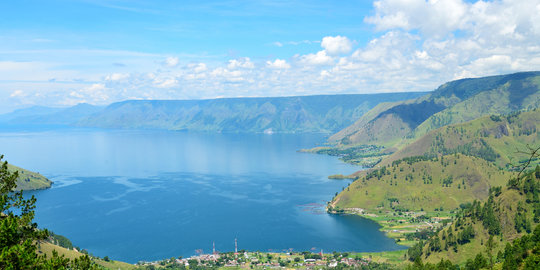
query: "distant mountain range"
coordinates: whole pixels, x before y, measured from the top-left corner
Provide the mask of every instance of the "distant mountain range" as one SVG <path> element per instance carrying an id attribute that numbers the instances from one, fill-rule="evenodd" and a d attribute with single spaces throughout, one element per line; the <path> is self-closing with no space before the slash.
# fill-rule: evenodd
<path id="1" fill-rule="evenodd" d="M 42 107 L 34 107 L 18 110 L 8 114 L 0 115 L 0 125 L 54 125 L 124 129 L 159 129 L 185 131 L 221 132 L 232 133 L 244 132 L 257 133 L 334 133 L 353 123 L 365 113 L 380 103 L 385 102 L 394 102 L 418 98 L 426 94 L 425 92 L 409 92 L 407 93 L 368 94 L 299 96 L 293 97 L 243 98 L 233 98 L 198 100 L 132 100 L 115 103 L 105 107 L 81 104 L 65 109 Z"/>
<path id="2" fill-rule="evenodd" d="M 10 113 L 0 115 L 0 125 L 36 125 L 40 126 L 49 125 L 56 125 L 60 126 L 67 125 L 73 125 L 82 119 L 100 111 L 104 109 L 104 106 L 96 106 L 83 103 L 67 108 L 55 108 L 40 106 L 35 106 L 28 108 L 16 110 Z"/>

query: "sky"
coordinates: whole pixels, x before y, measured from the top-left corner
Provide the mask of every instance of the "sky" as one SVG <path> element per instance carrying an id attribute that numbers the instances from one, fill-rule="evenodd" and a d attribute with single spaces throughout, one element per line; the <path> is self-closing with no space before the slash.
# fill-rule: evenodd
<path id="1" fill-rule="evenodd" d="M 62 107 L 85 103 L 104 105 L 128 99 L 203 99 L 208 98 L 420 91 L 430 91 L 449 80 L 535 70 L 540 70 L 540 0 L 465 1 L 461 0 L 386 0 L 373 1 L 349 0 L 317 0 L 185 1 L 161 0 L 19 0 L 15 1 L 0 1 L 0 113 L 36 105 Z"/>

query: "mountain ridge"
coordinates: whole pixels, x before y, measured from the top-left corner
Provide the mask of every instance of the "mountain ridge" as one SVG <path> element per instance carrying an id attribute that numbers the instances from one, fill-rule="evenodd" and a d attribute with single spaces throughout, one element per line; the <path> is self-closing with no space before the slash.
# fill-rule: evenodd
<path id="1" fill-rule="evenodd" d="M 345 145 L 364 144 L 372 144 L 397 148 L 420 137 L 430 131 L 446 125 L 464 122 L 486 115 L 497 113 L 509 113 L 516 110 L 531 109 L 540 106 L 540 72 L 535 71 L 476 78 L 463 79 L 445 83 L 429 94 L 412 101 L 398 102 L 376 114 L 368 112 L 354 124 L 330 137 L 329 142 Z M 393 128 L 393 132 L 387 131 Z"/>
<path id="2" fill-rule="evenodd" d="M 138 129 L 162 129 L 186 131 L 220 132 L 289 133 L 332 133 L 346 126 L 372 108 L 381 102 L 389 100 L 402 100 L 420 96 L 426 94 L 419 92 L 408 93 L 351 95 L 329 95 L 259 98 L 237 98 L 198 100 L 135 100 L 113 103 L 100 112 L 76 122 L 76 126 L 87 127 Z"/>
<path id="3" fill-rule="evenodd" d="M 426 94 L 426 92 L 404 92 L 399 93 L 365 94 L 315 95 L 309 96 L 232 98 L 207 99 L 199 100 L 129 100 L 113 103 L 107 106 L 95 106 L 87 104 L 81 104 L 67 108 L 34 107 L 15 111 L 11 113 L 0 115 L 0 123 L 7 125 L 51 125 L 121 129 L 161 129 L 183 131 L 241 133 L 333 133 L 347 126 L 372 108 L 382 102 L 407 100 L 416 98 Z"/>

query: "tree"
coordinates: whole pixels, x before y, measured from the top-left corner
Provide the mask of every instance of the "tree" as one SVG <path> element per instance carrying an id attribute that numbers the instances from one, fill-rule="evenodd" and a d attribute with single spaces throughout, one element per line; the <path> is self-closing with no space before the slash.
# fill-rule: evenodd
<path id="1" fill-rule="evenodd" d="M 34 217 L 34 211 L 36 199 L 33 195 L 30 199 L 24 199 L 22 191 L 12 192 L 16 187 L 16 181 L 18 177 L 18 171 L 12 172 L 8 171 L 7 162 L 3 162 L 0 167 L 0 245 L 1 249 L 0 258 L 0 268 L 4 269 L 8 268 L 23 269 L 27 269 L 36 268 L 41 261 L 36 252 L 36 248 L 34 241 L 45 239 L 48 235 L 48 231 L 41 231 L 37 229 L 37 224 L 32 222 Z M 3 160 L 3 154 L 0 158 L 0 162 Z"/>
<path id="2" fill-rule="evenodd" d="M 493 234 L 492 236 L 491 234 L 487 242 L 486 243 L 486 253 L 488 257 L 489 261 L 489 265 L 491 269 L 492 268 L 494 263 L 493 260 L 493 252 L 496 247 L 497 247 L 497 243 L 494 240 Z"/>
<path id="3" fill-rule="evenodd" d="M 28 199 L 24 199 L 22 191 L 15 191 L 18 172 L 10 172 L 7 167 L 8 163 L 2 160 L 4 155 L 0 155 L 0 269 L 98 269 L 94 262 L 93 263 L 87 254 L 71 261 L 63 256 L 58 256 L 57 252 L 53 251 L 51 258 L 46 258 L 45 254 L 40 257 L 37 253 L 37 244 L 49 236 L 48 230 L 39 230 L 37 224 L 33 222 L 36 198 L 32 196 Z"/>

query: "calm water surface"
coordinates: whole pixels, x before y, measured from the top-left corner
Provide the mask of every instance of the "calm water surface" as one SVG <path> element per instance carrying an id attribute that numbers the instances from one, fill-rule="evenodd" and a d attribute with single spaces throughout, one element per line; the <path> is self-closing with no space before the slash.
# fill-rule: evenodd
<path id="1" fill-rule="evenodd" d="M 91 254 L 132 262 L 194 255 L 196 251 L 211 252 L 213 241 L 218 251 L 232 251 L 237 237 L 239 249 L 267 251 L 299 250 L 330 251 L 374 251 L 402 249 L 378 230 L 378 224 L 355 216 L 338 216 L 325 214 L 324 209 L 325 202 L 349 183 L 345 181 L 327 180 L 328 175 L 339 173 L 348 174 L 360 169 L 328 156 L 300 153 L 295 150 L 321 144 L 325 138 L 321 135 L 289 135 L 201 134 L 160 131 L 114 131 L 65 129 L 49 131 L 0 132 L 0 151 L 10 163 L 41 173 L 55 182 L 51 189 L 32 192 L 37 198 L 36 220 L 40 226 L 66 236 L 77 246 L 88 249 Z"/>

